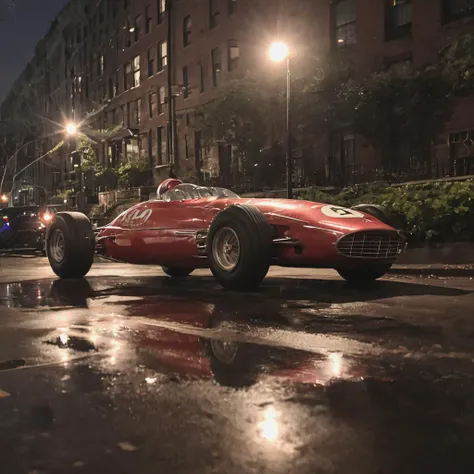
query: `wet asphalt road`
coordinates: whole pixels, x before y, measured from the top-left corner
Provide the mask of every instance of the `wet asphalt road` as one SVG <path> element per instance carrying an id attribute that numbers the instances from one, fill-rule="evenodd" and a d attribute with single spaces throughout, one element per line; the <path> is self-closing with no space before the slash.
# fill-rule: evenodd
<path id="1" fill-rule="evenodd" d="M 44 258 L 1 257 L 0 262 L 0 473 L 234 473 L 474 473 L 474 275 L 424 277 L 391 274 L 387 279 L 366 287 L 348 286 L 331 271 L 274 269 L 258 294 L 236 294 L 223 291 L 206 272 L 198 272 L 186 281 L 171 281 L 157 268 L 103 263 L 96 265 L 85 281 L 63 281 L 55 279 Z"/>

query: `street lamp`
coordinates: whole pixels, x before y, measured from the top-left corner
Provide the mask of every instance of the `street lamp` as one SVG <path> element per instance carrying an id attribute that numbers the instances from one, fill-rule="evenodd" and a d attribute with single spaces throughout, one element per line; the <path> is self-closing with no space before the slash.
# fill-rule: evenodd
<path id="1" fill-rule="evenodd" d="M 275 62 L 283 62 L 286 58 L 287 70 L 287 83 L 286 106 L 286 169 L 287 199 L 293 199 L 292 176 L 291 143 L 291 118 L 290 114 L 291 98 L 291 54 L 287 45 L 282 42 L 276 42 L 271 45 L 269 52 L 270 59 Z"/>
<path id="2" fill-rule="evenodd" d="M 67 124 L 65 130 L 67 134 L 67 135 L 74 136 L 77 134 L 77 127 L 75 123 L 71 122 Z"/>

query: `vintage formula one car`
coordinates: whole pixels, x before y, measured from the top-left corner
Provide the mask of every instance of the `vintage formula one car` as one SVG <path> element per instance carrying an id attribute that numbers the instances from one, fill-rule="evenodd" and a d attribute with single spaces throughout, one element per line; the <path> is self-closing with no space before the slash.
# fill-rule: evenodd
<path id="1" fill-rule="evenodd" d="M 385 274 L 405 247 L 404 235 L 394 227 L 393 218 L 383 208 L 372 205 L 361 205 L 351 209 L 301 200 L 241 198 L 227 189 L 202 187 L 170 179 L 159 185 L 157 199 L 137 204 L 120 215 L 109 224 L 95 231 L 87 217 L 80 213 L 57 213 L 48 228 L 46 236 L 46 250 L 52 270 L 61 278 L 82 278 L 90 270 L 95 255 L 118 261 L 136 264 L 160 265 L 166 274 L 174 278 L 184 278 L 199 268 L 210 268 L 218 282 L 225 288 L 240 290 L 256 289 L 266 275 L 271 265 L 293 267 L 334 268 L 347 281 L 369 281 L 378 279 Z"/>

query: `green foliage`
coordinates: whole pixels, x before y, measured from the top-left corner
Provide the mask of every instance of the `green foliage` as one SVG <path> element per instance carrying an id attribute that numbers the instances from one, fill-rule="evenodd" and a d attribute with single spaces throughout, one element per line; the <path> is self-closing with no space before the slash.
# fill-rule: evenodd
<path id="1" fill-rule="evenodd" d="M 380 150 L 384 156 L 384 169 L 389 170 L 407 169 L 408 163 L 400 163 L 396 152 L 398 143 L 406 143 L 410 145 L 413 155 L 420 163 L 429 161 L 429 148 L 432 140 L 442 132 L 446 122 L 452 114 L 452 89 L 449 75 L 441 68 L 426 68 L 418 71 L 407 69 L 382 71 L 358 80 L 351 78 L 341 83 L 337 93 L 337 98 L 331 105 L 329 118 L 334 128 L 350 125 L 355 133 L 365 137 L 375 149 Z"/>
<path id="2" fill-rule="evenodd" d="M 85 173 L 89 171 L 93 171 L 95 175 L 100 175 L 103 170 L 101 165 L 98 159 L 97 159 L 95 151 L 91 145 L 90 141 L 84 135 L 80 135 L 77 140 L 77 150 L 80 154 L 81 158 L 81 163 L 82 171 Z"/>
<path id="3" fill-rule="evenodd" d="M 441 64 L 443 68 L 450 76 L 453 89 L 456 94 L 463 94 L 470 91 L 474 88 L 474 34 L 465 34 L 460 37 L 447 46 L 441 53 Z"/>
<path id="4" fill-rule="evenodd" d="M 345 188 L 335 195 L 316 190 L 311 190 L 300 194 L 300 199 L 339 205 L 347 207 L 362 203 L 383 205 L 404 223 L 404 229 L 409 232 L 414 240 L 419 241 L 434 239 L 445 241 L 471 241 L 474 237 L 474 180 L 443 182 L 437 181 L 429 184 L 415 185 L 389 186 L 383 182 Z"/>
<path id="5" fill-rule="evenodd" d="M 136 157 L 136 158 L 131 159 L 126 162 L 121 164 L 117 171 L 117 175 L 119 182 L 119 186 L 127 188 L 132 187 L 136 187 L 144 184 L 145 178 L 146 173 L 149 167 L 147 158 L 140 158 Z"/>
<path id="6" fill-rule="evenodd" d="M 194 129 L 202 130 L 204 142 L 213 143 L 217 140 L 222 140 L 234 146 L 234 154 L 240 158 L 244 164 L 252 165 L 258 158 L 261 150 L 267 144 L 269 123 L 272 119 L 272 107 L 275 96 L 271 94 L 266 86 L 258 81 L 250 78 L 230 81 L 222 86 L 216 99 L 200 108 L 197 112 L 192 125 Z"/>

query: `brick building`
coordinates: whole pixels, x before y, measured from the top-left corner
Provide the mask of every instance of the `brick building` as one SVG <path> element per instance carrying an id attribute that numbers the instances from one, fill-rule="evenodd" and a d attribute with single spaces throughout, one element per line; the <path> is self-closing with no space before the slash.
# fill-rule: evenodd
<path id="1" fill-rule="evenodd" d="M 85 123 L 80 127 L 97 136 L 95 146 L 103 166 L 116 167 L 130 157 L 142 156 L 147 161 L 156 181 L 168 175 L 171 163 L 181 176 L 193 172 L 205 178 L 219 175 L 223 158 L 231 159 L 232 150 L 223 143 L 203 148 L 199 133 L 188 126 L 192 110 L 218 95 L 220 84 L 232 78 L 251 74 L 262 79 L 285 74 L 281 64 L 272 64 L 267 57 L 268 46 L 273 39 L 285 40 L 294 52 L 294 76 L 301 76 L 317 60 L 321 66 L 335 56 L 353 65 L 361 75 L 389 66 L 397 67 L 409 62 L 418 67 L 437 61 L 440 48 L 451 38 L 473 28 L 474 0 L 201 0 L 83 0 L 72 0 L 54 21 L 49 32 L 36 48 L 35 55 L 0 108 L 2 122 L 15 125 L 6 132 L 3 161 L 20 144 L 37 139 L 31 147 L 26 147 L 18 156 L 26 162 L 50 149 L 59 139 L 65 122 Z M 327 156 L 343 167 L 350 179 L 371 179 L 379 158 L 364 139 L 354 136 L 349 130 L 323 131 L 311 144 L 295 152 L 297 173 L 310 182 L 315 170 L 327 170 Z M 453 159 L 464 160 L 459 172 L 470 172 L 470 142 L 474 128 L 474 98 L 464 97 L 458 104 L 444 136 L 440 137 L 434 151 L 435 174 L 446 174 Z M 54 193 L 66 183 L 73 164 L 69 155 L 76 145 L 72 139 L 69 145 L 31 167 L 32 180 Z M 27 128 L 20 126 L 25 116 L 43 117 Z M 114 133 L 103 141 L 96 130 L 113 129 Z"/>

